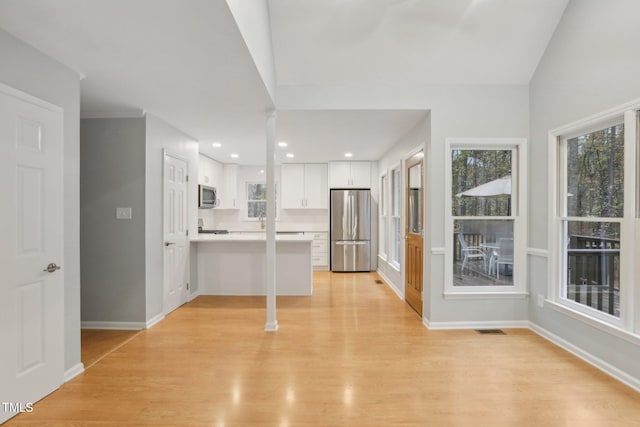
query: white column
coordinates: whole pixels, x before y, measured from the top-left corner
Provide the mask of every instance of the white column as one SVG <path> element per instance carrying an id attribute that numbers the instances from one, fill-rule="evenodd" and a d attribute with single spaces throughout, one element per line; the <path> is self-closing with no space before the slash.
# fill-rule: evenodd
<path id="1" fill-rule="evenodd" d="M 276 248 L 275 217 L 276 211 L 275 188 L 275 149 L 276 123 L 276 112 L 272 110 L 267 112 L 266 131 L 266 184 L 267 188 L 266 229 L 266 270 L 267 274 L 266 281 L 266 320 L 265 331 L 274 332 L 278 330 L 278 324 L 276 318 Z"/>

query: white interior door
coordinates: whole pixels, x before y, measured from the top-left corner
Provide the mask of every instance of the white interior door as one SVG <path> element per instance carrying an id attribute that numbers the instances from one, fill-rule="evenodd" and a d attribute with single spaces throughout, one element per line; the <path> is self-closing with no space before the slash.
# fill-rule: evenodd
<path id="1" fill-rule="evenodd" d="M 0 423 L 25 409 L 27 403 L 37 401 L 63 384 L 64 326 L 63 272 L 59 268 L 64 265 L 63 250 L 63 114 L 61 110 L 29 96 L 0 85 L 0 194 L 4 200 L 0 212 L 0 340 L 0 403 Z"/>
<path id="2" fill-rule="evenodd" d="M 187 216 L 187 183 L 188 165 L 187 161 L 165 152 L 164 157 L 163 204 L 164 256 L 164 313 L 167 314 L 186 302 L 188 297 L 187 282 L 188 225 Z"/>

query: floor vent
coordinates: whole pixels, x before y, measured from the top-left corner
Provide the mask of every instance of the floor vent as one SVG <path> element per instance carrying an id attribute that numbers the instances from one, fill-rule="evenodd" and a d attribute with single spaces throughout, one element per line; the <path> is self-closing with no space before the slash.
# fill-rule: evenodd
<path id="1" fill-rule="evenodd" d="M 375 282 L 377 284 L 383 284 L 383 281 L 378 279 L 376 279 Z"/>
<path id="2" fill-rule="evenodd" d="M 480 329 L 475 331 L 480 334 L 487 334 L 502 335 L 506 335 L 506 334 L 503 330 L 499 329 Z"/>

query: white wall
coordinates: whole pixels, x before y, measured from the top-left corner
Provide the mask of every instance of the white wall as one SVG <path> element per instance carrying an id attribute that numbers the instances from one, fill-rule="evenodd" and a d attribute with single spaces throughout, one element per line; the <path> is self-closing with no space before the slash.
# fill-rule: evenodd
<path id="1" fill-rule="evenodd" d="M 63 108 L 64 112 L 64 260 L 63 268 L 64 280 L 65 324 L 65 370 L 69 370 L 80 364 L 80 297 L 79 198 L 79 132 L 80 84 L 78 74 L 0 29 L 0 55 L 2 62 L 0 69 L 0 82 L 25 92 Z"/>
<path id="2" fill-rule="evenodd" d="M 272 100 L 275 99 L 276 89 L 276 78 L 270 25 L 269 12 L 267 0 L 254 0 L 250 1 L 242 0 L 227 0 L 227 3 L 245 42 L 260 75 Z"/>
<path id="3" fill-rule="evenodd" d="M 189 232 L 190 236 L 197 235 L 197 217 L 198 143 L 192 138 L 165 122 L 150 114 L 146 114 L 146 157 L 145 204 L 146 288 L 146 320 L 148 321 L 163 313 L 163 258 L 162 199 L 163 169 L 163 149 L 188 160 L 189 174 L 188 212 Z"/>
<path id="4" fill-rule="evenodd" d="M 449 325 L 466 322 L 495 322 L 506 325 L 514 321 L 526 321 L 528 314 L 528 301 L 523 299 L 500 299 L 444 300 L 444 255 L 440 250 L 444 245 L 444 163 L 445 156 L 444 143 L 446 137 L 491 138 L 529 138 L 529 91 L 527 86 L 488 86 L 412 87 L 316 87 L 282 86 L 278 88 L 278 109 L 414 109 L 431 111 L 431 141 L 425 145 L 425 168 L 427 175 L 426 207 L 427 229 L 425 248 L 427 255 L 425 274 L 425 313 L 429 314 L 428 321 L 434 325 L 440 323 Z"/>
<path id="5" fill-rule="evenodd" d="M 405 135 L 399 138 L 394 145 L 377 163 L 378 174 L 372 179 L 377 179 L 377 185 L 380 186 L 382 175 L 386 173 L 388 178 L 388 211 L 390 216 L 391 201 L 390 192 L 391 175 L 393 168 L 399 165 L 403 167 L 402 161 L 421 148 L 423 148 L 428 140 L 430 133 L 430 115 L 425 111 L 425 118 L 418 123 Z M 395 269 L 389 261 L 389 250 L 387 250 L 387 260 L 378 256 L 378 270 L 390 281 L 389 285 L 393 287 L 398 295 L 404 298 L 404 273 Z M 401 229 L 404 230 L 404 221 L 406 205 L 406 192 L 401 190 Z M 404 259 L 404 244 L 401 244 L 400 259 Z M 387 238 L 387 248 L 391 240 Z M 403 182 L 400 188 L 404 188 L 405 183 Z M 428 318 L 427 309 L 424 314 Z M 401 174 L 404 180 L 404 171 Z M 380 247 L 377 252 L 380 253 Z M 426 229 L 426 221 L 424 226 Z M 380 215 L 380 209 L 378 215 Z"/>
<path id="6" fill-rule="evenodd" d="M 640 99 L 640 56 L 638 52 L 640 4 L 637 0 L 619 0 L 612 2 L 597 0 L 571 0 L 532 80 L 530 87 L 531 99 L 530 188 L 530 247 L 543 250 L 548 250 L 547 227 L 547 135 L 550 130 L 636 99 Z M 529 304 L 529 315 L 531 321 L 564 340 L 640 381 L 640 348 L 636 345 L 608 334 L 549 308 L 538 308 L 533 297 Z M 529 282 L 531 295 L 547 295 L 547 258 L 543 256 L 530 256 Z"/>

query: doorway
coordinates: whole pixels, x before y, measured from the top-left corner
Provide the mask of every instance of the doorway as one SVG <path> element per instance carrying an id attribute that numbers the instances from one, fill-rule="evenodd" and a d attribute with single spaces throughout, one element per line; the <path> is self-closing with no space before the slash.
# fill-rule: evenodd
<path id="1" fill-rule="evenodd" d="M 188 161 L 165 151 L 164 155 L 163 190 L 163 235 L 164 241 L 163 252 L 164 272 L 163 285 L 164 301 L 164 315 L 168 314 L 186 302 L 188 297 L 187 281 L 188 273 L 187 255 L 188 251 L 187 189 Z"/>
<path id="2" fill-rule="evenodd" d="M 424 216 L 423 209 L 423 201 L 424 197 L 423 184 L 424 169 L 423 164 L 423 152 L 421 151 L 406 160 L 405 165 L 406 208 L 405 213 L 405 300 L 421 317 L 423 302 L 422 296 L 423 286 L 423 242 L 424 238 L 423 233 Z"/>

